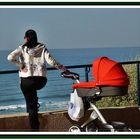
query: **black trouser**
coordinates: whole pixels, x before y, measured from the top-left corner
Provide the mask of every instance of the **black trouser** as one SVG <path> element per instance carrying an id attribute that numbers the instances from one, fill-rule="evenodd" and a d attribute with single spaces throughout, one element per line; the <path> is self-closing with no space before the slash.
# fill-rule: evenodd
<path id="1" fill-rule="evenodd" d="M 46 85 L 47 81 L 48 80 L 44 77 L 30 77 L 26 78 L 21 78 L 21 89 L 24 95 L 26 101 L 26 105 L 27 111 L 29 114 L 29 119 L 30 125 L 32 130 L 38 130 L 39 128 L 38 110 L 39 106 L 37 94 L 37 90 L 41 89 Z"/>

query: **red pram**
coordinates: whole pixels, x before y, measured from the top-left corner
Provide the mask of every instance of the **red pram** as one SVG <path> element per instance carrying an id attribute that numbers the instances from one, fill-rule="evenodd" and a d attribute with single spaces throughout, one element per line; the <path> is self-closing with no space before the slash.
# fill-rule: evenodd
<path id="1" fill-rule="evenodd" d="M 98 95 L 102 97 L 107 96 L 115 96 L 124 95 L 128 93 L 129 78 L 128 77 L 122 66 L 119 62 L 114 61 L 106 57 L 101 57 L 97 59 L 93 62 L 92 69 L 92 74 L 94 78 L 94 81 L 85 82 L 81 82 L 73 85 L 73 88 L 78 90 L 77 91 L 78 95 L 82 97 L 87 96 L 93 96 L 93 94 L 98 93 L 100 94 Z"/>
<path id="2" fill-rule="evenodd" d="M 93 109 L 92 113 L 90 115 L 89 119 L 86 121 L 81 125 L 80 126 L 74 125 L 70 127 L 69 132 L 75 132 L 75 131 L 79 132 L 83 131 L 90 132 L 95 131 L 93 132 L 101 131 L 101 132 L 105 131 L 109 132 L 126 131 L 132 131 L 125 123 L 121 122 L 112 122 L 108 123 L 101 113 L 99 109 L 96 106 L 96 101 L 100 100 L 102 97 L 115 96 L 122 96 L 127 94 L 128 92 L 129 79 L 121 64 L 110 59 L 106 57 L 102 57 L 97 59 L 93 62 L 93 66 L 92 73 L 95 80 L 94 81 L 86 82 L 80 82 L 79 79 L 79 75 L 75 73 L 71 72 L 68 75 L 63 72 L 62 77 L 74 79 L 77 84 L 73 84 L 74 91 L 71 95 L 70 102 L 68 110 L 68 113 L 71 119 L 77 121 L 84 116 L 85 110 L 89 109 L 89 108 Z"/>

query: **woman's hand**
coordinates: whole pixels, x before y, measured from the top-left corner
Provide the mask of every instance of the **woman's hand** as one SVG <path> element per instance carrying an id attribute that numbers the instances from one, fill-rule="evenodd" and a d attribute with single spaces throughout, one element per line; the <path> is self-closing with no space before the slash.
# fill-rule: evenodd
<path id="1" fill-rule="evenodd" d="M 71 72 L 67 69 L 63 72 L 67 75 L 69 75 Z"/>
<path id="2" fill-rule="evenodd" d="M 28 70 L 25 65 L 26 64 L 21 64 L 20 69 L 21 72 L 25 72 L 25 74 Z"/>
<path id="3" fill-rule="evenodd" d="M 27 68 L 23 68 L 19 70 L 22 72 L 26 72 L 25 73 L 29 70 Z"/>

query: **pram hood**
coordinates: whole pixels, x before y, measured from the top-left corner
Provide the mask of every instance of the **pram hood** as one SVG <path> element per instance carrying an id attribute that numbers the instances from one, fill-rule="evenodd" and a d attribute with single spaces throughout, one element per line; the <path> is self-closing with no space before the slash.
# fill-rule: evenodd
<path id="1" fill-rule="evenodd" d="M 129 84 L 129 79 L 121 64 L 118 62 L 112 60 L 107 57 L 101 57 L 97 59 L 93 62 L 92 69 L 92 74 L 94 78 L 94 81 L 86 82 L 82 82 L 78 84 L 74 84 L 73 87 L 74 88 L 89 88 L 103 86 L 128 86 Z"/>

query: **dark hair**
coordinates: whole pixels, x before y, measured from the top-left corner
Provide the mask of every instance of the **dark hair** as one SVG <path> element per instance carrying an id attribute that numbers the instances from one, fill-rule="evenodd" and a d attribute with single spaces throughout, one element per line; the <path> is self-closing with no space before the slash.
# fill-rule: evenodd
<path id="1" fill-rule="evenodd" d="M 36 46 L 38 43 L 37 35 L 35 31 L 31 29 L 29 31 L 28 29 L 25 33 L 24 39 L 25 38 L 26 38 L 27 36 L 28 40 L 23 46 L 27 46 L 28 48 L 32 48 Z"/>

